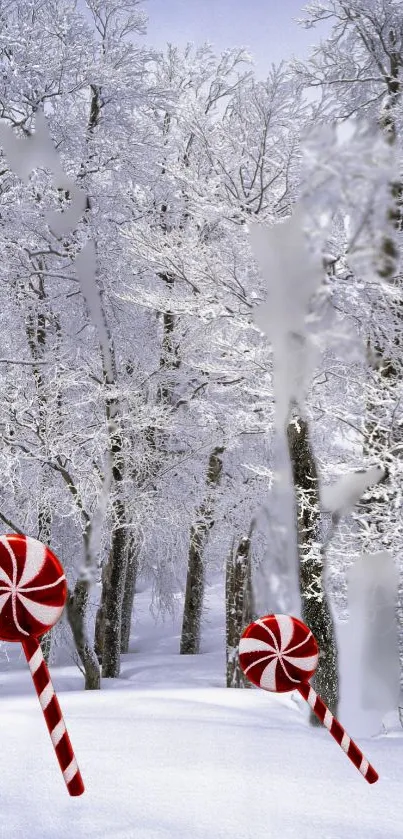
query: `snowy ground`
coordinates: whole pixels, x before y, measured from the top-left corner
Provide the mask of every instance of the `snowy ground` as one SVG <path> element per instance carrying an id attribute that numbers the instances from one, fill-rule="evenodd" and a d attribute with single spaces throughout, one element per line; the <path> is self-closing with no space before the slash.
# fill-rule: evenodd
<path id="1" fill-rule="evenodd" d="M 401 788 L 403 772 L 403 733 L 395 719 L 390 720 L 387 737 L 358 741 L 381 777 L 373 787 L 367 784 L 324 729 L 309 729 L 305 715 L 289 695 L 278 697 L 256 690 L 230 690 L 224 689 L 223 616 L 221 589 L 211 587 L 202 655 L 195 657 L 179 657 L 179 622 L 155 625 L 148 611 L 148 592 L 138 595 L 130 654 L 123 657 L 122 678 L 105 682 L 102 692 L 83 692 L 81 675 L 75 667 L 52 667 L 52 675 L 87 790 L 81 798 L 68 797 L 24 660 L 16 661 L 18 645 L 9 645 L 12 660 L 0 662 L 0 751 L 1 805 L 0 839 L 167 839 L 313 839 L 401 839 L 403 815 Z"/>

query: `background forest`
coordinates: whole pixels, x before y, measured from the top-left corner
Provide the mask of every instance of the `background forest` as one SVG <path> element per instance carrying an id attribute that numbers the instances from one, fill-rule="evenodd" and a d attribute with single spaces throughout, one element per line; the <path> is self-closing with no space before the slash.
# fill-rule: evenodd
<path id="1" fill-rule="evenodd" d="M 383 713 L 399 707 L 393 660 L 385 669 L 383 650 L 397 645 L 403 675 L 402 364 L 402 123 L 403 11 L 399 0 L 325 0 L 307 5 L 305 27 L 326 19 L 331 31 L 306 60 L 273 66 L 265 81 L 256 79 L 250 54 L 234 47 L 217 56 L 209 44 L 180 49 L 169 43 L 162 53 L 141 44 L 148 20 L 139 0 L 86 0 L 85 10 L 71 0 L 0 0 L 0 473 L 0 516 L 4 532 L 26 533 L 49 545 L 65 567 L 70 592 L 65 617 L 41 642 L 49 663 L 75 662 L 83 674 L 82 686 L 92 691 L 119 677 L 139 599 L 147 590 L 156 620 L 180 620 L 179 656 L 201 655 L 207 626 L 205 593 L 218 584 L 225 621 L 218 631 L 226 657 L 221 676 L 228 687 L 246 687 L 238 665 L 237 647 L 242 630 L 253 618 L 273 611 L 301 615 L 318 640 L 322 655 L 313 684 L 334 713 L 340 698 L 337 626 L 349 619 L 348 572 L 354 567 L 366 644 L 383 632 L 385 647 L 370 651 L 372 682 L 384 687 L 388 697 L 367 702 L 379 715 L 370 733 L 379 733 Z M 64 223 L 76 200 L 80 218 L 74 226 Z M 266 243 L 277 268 L 265 272 Z M 61 170 L 55 175 L 51 146 L 56 149 Z M 28 163 L 35 146 L 37 164 Z"/>

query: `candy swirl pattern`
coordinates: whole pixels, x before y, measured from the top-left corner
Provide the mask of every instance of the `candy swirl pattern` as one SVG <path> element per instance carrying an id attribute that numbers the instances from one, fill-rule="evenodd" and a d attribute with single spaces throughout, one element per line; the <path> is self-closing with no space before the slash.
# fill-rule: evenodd
<path id="1" fill-rule="evenodd" d="M 239 649 L 240 664 L 245 674 L 255 685 L 266 690 L 276 692 L 284 692 L 295 690 L 300 683 L 309 680 L 315 671 L 317 665 L 319 652 L 317 643 L 311 631 L 299 620 L 288 615 L 277 614 L 264 617 L 249 625 L 240 640 Z"/>
<path id="2" fill-rule="evenodd" d="M 239 643 L 239 657 L 240 665 L 246 677 L 257 686 L 271 692 L 286 692 L 297 689 L 326 728 L 367 782 L 373 785 L 378 779 L 378 774 L 339 722 L 333 715 L 308 681 L 316 671 L 319 655 L 319 648 L 311 630 L 301 621 L 289 615 L 270 614 L 255 621 L 244 630 Z"/>
<path id="3" fill-rule="evenodd" d="M 21 641 L 29 636 L 39 637 L 49 630 L 61 616 L 67 598 L 67 587 L 65 575 L 58 559 L 45 545 L 33 538 L 20 535 L 0 536 L 0 639 L 8 641 Z"/>

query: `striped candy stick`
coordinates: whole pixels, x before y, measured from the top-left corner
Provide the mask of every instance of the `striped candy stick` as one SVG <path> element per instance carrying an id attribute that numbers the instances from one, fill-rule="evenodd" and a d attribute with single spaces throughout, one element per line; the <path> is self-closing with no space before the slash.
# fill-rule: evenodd
<path id="1" fill-rule="evenodd" d="M 379 776 L 374 767 L 370 764 L 356 744 L 350 737 L 340 723 L 332 714 L 323 701 L 316 693 L 314 689 L 306 682 L 302 682 L 297 688 L 300 693 L 307 702 L 315 714 L 327 729 L 336 741 L 341 747 L 347 756 L 369 784 L 373 784 L 378 780 Z"/>
<path id="2" fill-rule="evenodd" d="M 67 731 L 61 710 L 40 645 L 35 637 L 28 637 L 21 642 L 30 669 L 37 694 L 56 754 L 70 796 L 80 796 L 84 791 L 84 785 Z"/>
<path id="3" fill-rule="evenodd" d="M 318 645 L 311 631 L 301 620 L 286 614 L 270 614 L 253 622 L 244 630 L 239 643 L 239 661 L 245 676 L 258 687 L 271 692 L 287 692 L 297 689 L 366 780 L 372 784 L 376 782 L 379 776 L 322 700 L 310 685 L 309 680 L 315 672 L 318 663 L 319 651 Z"/>
<path id="4" fill-rule="evenodd" d="M 59 560 L 45 544 L 31 537 L 20 534 L 0 535 L 0 639 L 13 642 L 21 641 L 32 674 L 34 683 L 62 772 L 70 795 L 82 795 L 84 787 L 46 664 L 37 638 L 41 637 L 60 619 L 68 594 L 66 578 Z"/>

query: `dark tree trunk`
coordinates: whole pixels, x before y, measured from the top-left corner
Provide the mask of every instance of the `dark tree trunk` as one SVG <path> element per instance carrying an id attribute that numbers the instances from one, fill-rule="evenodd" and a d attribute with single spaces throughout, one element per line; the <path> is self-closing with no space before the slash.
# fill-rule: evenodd
<path id="1" fill-rule="evenodd" d="M 118 678 L 120 671 L 121 630 L 122 610 L 127 561 L 126 540 L 126 531 L 121 527 L 113 531 L 110 560 L 109 583 L 106 590 L 105 601 L 105 617 L 102 656 L 102 675 L 107 678 Z M 118 498 L 114 503 L 117 520 L 122 524 L 125 519 L 125 510 L 123 504 Z"/>
<path id="2" fill-rule="evenodd" d="M 224 452 L 224 447 L 216 447 L 210 455 L 207 473 L 207 480 L 208 492 L 205 500 L 197 511 L 195 524 L 191 527 L 185 599 L 180 648 L 180 654 L 198 654 L 200 649 L 201 629 L 201 621 L 204 597 L 205 583 L 204 550 L 209 531 L 213 524 L 212 518 L 213 500 L 211 489 L 219 485 L 222 471 L 222 459 L 218 456 Z"/>
<path id="3" fill-rule="evenodd" d="M 105 614 L 106 594 L 110 587 L 111 555 L 109 554 L 108 558 L 104 563 L 102 567 L 102 578 L 101 601 L 97 611 L 95 625 L 94 646 L 95 652 L 100 663 L 102 663 L 103 649 L 105 626 Z"/>
<path id="4" fill-rule="evenodd" d="M 180 654 L 198 654 L 200 649 L 201 623 L 205 582 L 204 578 L 203 543 L 207 532 L 207 528 L 204 523 L 191 527 L 185 600 L 180 649 Z"/>
<path id="5" fill-rule="evenodd" d="M 113 528 L 108 572 L 105 578 L 106 583 L 102 590 L 101 619 L 98 623 L 97 647 L 102 659 L 102 675 L 107 678 L 118 678 L 120 669 L 121 612 L 126 571 L 126 508 L 121 494 L 124 466 L 122 451 L 123 445 L 120 404 L 118 398 L 109 396 L 109 386 L 117 387 L 118 382 L 116 360 L 113 338 L 109 328 L 101 285 L 97 284 L 104 330 L 108 337 L 109 361 L 106 356 L 106 349 L 100 341 L 104 383 L 106 387 L 105 412 L 108 427 L 112 474 L 111 488 L 115 495 L 112 505 Z M 91 85 L 90 115 L 87 129 L 89 138 L 99 124 L 103 103 L 101 87 L 95 85 Z M 91 211 L 91 201 L 87 196 L 87 210 Z M 99 244 L 95 241 L 95 252 Z M 100 637 L 99 625 L 102 629 Z"/>
<path id="6" fill-rule="evenodd" d="M 394 52 L 392 47 L 390 54 L 390 71 L 385 80 L 387 88 L 388 101 L 379 120 L 379 124 L 386 140 L 391 146 L 396 146 L 397 130 L 395 117 L 397 108 L 401 100 L 401 83 L 400 79 L 401 57 L 399 50 Z M 380 251 L 380 257 L 377 269 L 379 276 L 390 281 L 396 278 L 399 259 L 399 254 L 396 241 L 386 233 L 383 238 Z M 401 181 L 392 181 L 390 185 L 390 195 L 391 201 L 388 213 L 388 219 L 392 229 L 402 230 L 403 212 L 403 185 Z"/>
<path id="7" fill-rule="evenodd" d="M 38 524 L 38 540 L 50 547 L 51 541 L 52 514 L 49 505 L 40 498 L 39 501 Z M 46 663 L 49 662 L 52 643 L 53 629 L 51 629 L 41 637 L 40 642 L 41 649 Z"/>
<path id="8" fill-rule="evenodd" d="M 48 320 L 53 323 L 57 338 L 56 344 L 60 343 L 60 323 L 57 315 L 50 313 L 48 300 L 45 287 L 43 274 L 38 273 L 36 283 L 31 285 L 37 297 L 37 304 L 29 312 L 25 322 L 26 335 L 31 356 L 34 362 L 45 359 L 48 340 L 48 322 L 44 312 L 46 307 Z M 47 436 L 48 409 L 48 388 L 42 365 L 34 363 L 32 370 L 37 394 L 39 425 L 39 435 L 45 445 Z M 50 547 L 51 541 L 52 517 L 52 509 L 39 491 L 38 506 L 38 540 Z M 49 662 L 52 642 L 53 630 L 51 629 L 41 637 L 40 644 L 45 661 Z M 46 465 L 42 463 L 40 485 L 46 484 Z M 37 259 L 37 265 L 40 271 L 45 270 L 46 266 L 42 259 Z M 56 347 L 52 347 L 53 353 Z"/>
<path id="9" fill-rule="evenodd" d="M 175 379 L 170 377 L 169 371 L 178 370 L 181 363 L 179 352 L 179 346 L 175 344 L 175 328 L 177 319 L 173 312 L 169 310 L 163 313 L 163 332 L 162 351 L 160 361 L 160 370 L 164 376 L 159 392 L 159 401 L 165 404 L 170 404 L 172 400 L 175 382 Z M 174 277 L 168 273 L 161 274 L 157 275 L 164 281 L 169 289 L 172 290 L 174 283 Z"/>
<path id="10" fill-rule="evenodd" d="M 136 538 L 133 534 L 128 541 L 128 553 L 127 560 L 126 577 L 122 608 L 121 637 L 121 653 L 124 654 L 128 653 L 129 649 L 131 623 L 138 567 L 138 552 L 139 550 Z"/>
<path id="11" fill-rule="evenodd" d="M 250 682 L 244 676 L 239 664 L 238 649 L 241 635 L 246 626 L 254 619 L 254 613 L 252 601 L 251 566 L 251 533 L 241 539 L 235 552 L 233 543 L 227 559 L 226 571 L 226 684 L 228 688 L 250 687 Z"/>
<path id="12" fill-rule="evenodd" d="M 67 616 L 71 628 L 77 651 L 84 668 L 85 674 L 85 689 L 90 690 L 96 690 L 100 689 L 100 667 L 94 650 L 88 641 L 85 626 L 85 617 L 88 604 L 89 588 L 89 582 L 82 580 L 78 580 L 74 588 L 73 593 L 69 592 L 67 603 Z"/>
<path id="13" fill-rule="evenodd" d="M 123 596 L 126 577 L 127 557 L 127 549 L 126 512 L 125 505 L 120 495 L 124 466 L 122 453 L 123 445 L 123 438 L 116 422 L 119 409 L 118 401 L 114 399 L 106 399 L 106 412 L 110 434 L 110 446 L 112 461 L 112 470 L 113 484 L 116 494 L 112 506 L 113 519 L 115 524 L 112 534 L 109 567 L 106 577 L 106 587 L 102 594 L 103 600 L 103 618 L 104 622 L 102 644 L 102 675 L 107 678 L 118 678 L 120 671 L 121 628 Z"/>
<path id="14" fill-rule="evenodd" d="M 287 433 L 296 502 L 300 592 L 302 604 L 302 619 L 311 630 L 318 643 L 320 651 L 318 666 L 313 679 L 314 688 L 327 705 L 332 713 L 337 715 L 337 709 L 339 696 L 337 650 L 333 620 L 324 585 L 324 557 L 319 548 L 319 520 L 320 516 L 318 479 L 315 461 L 310 442 L 307 421 L 295 416 L 295 420 L 288 425 Z M 312 711 L 309 719 L 313 725 L 321 725 Z"/>
<path id="15" fill-rule="evenodd" d="M 86 629 L 86 618 L 91 584 L 88 579 L 78 579 L 73 590 L 68 592 L 66 611 L 68 621 L 71 629 L 77 652 L 83 666 L 85 679 L 85 689 L 92 690 L 100 690 L 101 682 L 101 673 L 99 663 L 93 647 L 89 641 Z M 80 504 L 81 513 L 86 526 L 83 535 L 85 556 L 84 563 L 86 568 L 92 568 L 92 558 L 90 550 L 90 538 L 91 526 L 88 515 Z M 70 490 L 79 498 L 76 488 L 70 485 Z"/>

